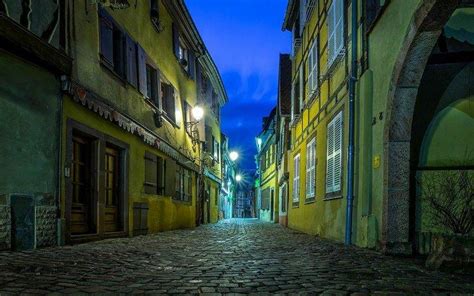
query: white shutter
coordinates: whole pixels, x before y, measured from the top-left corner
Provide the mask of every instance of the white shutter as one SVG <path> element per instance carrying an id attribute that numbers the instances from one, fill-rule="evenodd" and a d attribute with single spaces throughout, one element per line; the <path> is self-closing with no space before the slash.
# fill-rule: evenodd
<path id="1" fill-rule="evenodd" d="M 332 190 L 337 191 L 341 190 L 342 172 L 342 151 L 343 121 L 342 112 L 340 112 L 334 120 L 334 136 L 335 140 L 334 145 L 334 186 Z"/>
<path id="2" fill-rule="evenodd" d="M 336 2 L 339 1 L 343 1 L 341 0 L 333 0 L 328 12 L 327 23 L 328 21 L 328 51 L 329 53 L 328 66 L 330 66 L 334 60 L 335 50 L 335 19 L 335 14 Z"/>
<path id="3" fill-rule="evenodd" d="M 306 21 L 306 5 L 307 0 L 300 0 L 300 36 L 302 36 L 304 28 Z"/>
<path id="4" fill-rule="evenodd" d="M 328 140 L 327 153 L 327 170 L 326 191 L 327 193 L 336 192 L 341 190 L 342 172 L 342 152 L 343 122 L 342 111 L 337 114 L 333 120 L 329 123 L 327 133 Z"/>
<path id="5" fill-rule="evenodd" d="M 313 42 L 309 52 L 308 65 L 309 72 L 308 79 L 309 92 L 308 92 L 310 95 L 317 89 L 318 85 L 318 43 L 316 38 Z"/>
<path id="6" fill-rule="evenodd" d="M 334 191 L 333 189 L 334 179 L 334 160 L 333 156 L 334 146 L 334 123 L 335 122 L 331 121 L 328 126 L 327 129 L 327 161 L 326 182 L 326 193 L 330 193 Z"/>
<path id="7" fill-rule="evenodd" d="M 294 202 L 298 202 L 299 201 L 300 173 L 300 155 L 298 154 L 294 159 L 294 170 L 293 189 L 293 200 Z"/>
<path id="8" fill-rule="evenodd" d="M 306 186 L 306 196 L 307 198 L 311 196 L 311 152 L 312 154 L 310 144 L 308 144 L 306 148 L 306 178 L 305 182 Z"/>
<path id="9" fill-rule="evenodd" d="M 311 191 L 313 198 L 316 194 L 316 139 L 314 139 L 311 145 L 312 154 L 311 157 L 311 167 L 312 165 L 311 174 Z"/>
<path id="10" fill-rule="evenodd" d="M 300 102 L 299 108 L 300 106 L 300 113 L 302 112 L 303 108 L 304 94 L 304 64 L 300 66 L 299 75 L 300 82 L 299 87 L 300 94 L 299 98 L 300 100 L 299 104 Z"/>
<path id="11" fill-rule="evenodd" d="M 316 156 L 315 143 L 315 139 L 313 139 L 307 146 L 307 157 L 306 164 L 307 162 L 306 173 L 306 196 L 307 198 L 311 198 L 315 196 L 315 160 Z"/>
<path id="12" fill-rule="evenodd" d="M 335 58 L 339 55 L 344 45 L 344 1 L 342 0 L 335 0 L 337 5 L 335 9 Z"/>

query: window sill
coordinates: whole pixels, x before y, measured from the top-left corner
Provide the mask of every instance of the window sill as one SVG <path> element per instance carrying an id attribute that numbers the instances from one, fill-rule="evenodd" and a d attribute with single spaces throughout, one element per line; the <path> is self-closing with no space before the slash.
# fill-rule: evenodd
<path id="1" fill-rule="evenodd" d="M 173 120 L 169 117 L 165 111 L 164 110 L 161 114 L 166 121 L 168 122 L 176 128 L 180 129 L 180 126 Z"/>
<path id="2" fill-rule="evenodd" d="M 175 198 L 171 198 L 174 203 L 187 205 L 190 206 L 192 205 L 192 201 L 190 201 L 180 200 Z"/>
<path id="3" fill-rule="evenodd" d="M 126 79 L 121 76 L 114 70 L 112 65 L 105 61 L 103 57 L 101 55 L 100 60 L 100 65 L 115 79 L 122 84 L 123 87 L 126 87 L 127 83 Z"/>
<path id="4" fill-rule="evenodd" d="M 324 201 L 329 201 L 333 200 L 342 199 L 343 197 L 342 193 L 341 191 L 337 191 L 339 192 L 327 193 L 324 199 Z"/>
<path id="5" fill-rule="evenodd" d="M 305 199 L 305 203 L 304 203 L 305 205 L 310 204 L 312 204 L 316 202 L 316 201 L 315 197 L 310 197 L 312 198 L 307 198 Z"/>
<path id="6" fill-rule="evenodd" d="M 298 202 L 293 202 L 292 204 L 292 208 L 299 208 L 300 202 L 299 204 L 299 200 Z"/>
<path id="7" fill-rule="evenodd" d="M 346 48 L 343 47 L 340 51 L 337 56 L 332 62 L 328 62 L 327 69 L 325 75 L 323 75 L 324 79 L 322 79 L 323 81 L 325 80 L 333 74 L 341 63 L 341 62 L 344 58 L 346 55 Z"/>

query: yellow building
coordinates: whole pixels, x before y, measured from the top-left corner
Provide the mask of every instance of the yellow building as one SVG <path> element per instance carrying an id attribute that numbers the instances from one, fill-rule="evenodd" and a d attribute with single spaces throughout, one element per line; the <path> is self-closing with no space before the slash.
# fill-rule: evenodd
<path id="1" fill-rule="evenodd" d="M 83 0 L 66 2 L 66 9 L 68 53 L 74 60 L 72 76 L 63 78 L 64 99 L 63 104 L 62 167 L 61 216 L 63 220 L 63 238 L 70 243 L 111 237 L 144 234 L 178 228 L 188 228 L 204 221 L 203 217 L 210 217 L 209 221 L 216 221 L 214 189 L 220 181 L 219 158 L 220 129 L 218 117 L 220 108 L 227 99 L 220 76 L 187 10 L 183 1 L 143 1 L 115 8 Z M 213 172 L 213 184 L 204 188 L 204 173 L 208 170 Z M 204 109 L 204 119 L 198 122 L 194 112 L 196 105 Z"/>
<path id="2" fill-rule="evenodd" d="M 435 177 L 445 182 L 455 176 L 465 176 L 472 171 L 473 160 L 471 131 L 473 126 L 472 95 L 472 83 L 468 83 L 473 64 L 474 41 L 472 37 L 474 9 L 469 1 L 423 0 L 400 1 L 289 0 L 283 28 L 293 34 L 292 75 L 291 146 L 288 151 L 290 204 L 288 211 L 288 226 L 309 233 L 370 248 L 378 248 L 388 253 L 429 253 L 433 246 L 433 237 L 459 233 L 459 229 L 448 226 L 435 217 L 450 214 L 447 220 L 462 216 L 461 211 L 469 211 L 459 194 L 456 207 L 447 207 L 445 213 L 432 213 L 437 210 L 427 202 L 426 190 L 441 192 L 431 183 Z M 435 199 L 439 202 L 450 198 L 440 193 Z M 465 187 L 452 181 L 451 188 Z"/>
<path id="3" fill-rule="evenodd" d="M 276 164 L 276 137 L 275 133 L 276 119 L 276 107 L 271 112 L 269 116 L 263 119 L 263 129 L 257 138 L 257 153 L 256 158 L 259 183 L 257 187 L 257 214 L 260 220 L 274 222 L 279 222 L 279 216 L 278 183 L 278 174 Z"/>
<path id="4" fill-rule="evenodd" d="M 343 198 L 345 190 L 343 180 L 346 159 L 342 151 L 343 143 L 347 143 L 347 113 L 348 90 L 347 83 L 349 59 L 344 41 L 344 18 L 346 14 L 342 5 L 343 1 L 324 2 L 320 1 L 308 1 L 312 3 L 301 1 L 290 1 L 285 21 L 284 28 L 293 32 L 293 49 L 292 60 L 293 66 L 291 123 L 291 147 L 289 155 L 289 189 L 290 203 L 288 211 L 288 226 L 305 232 L 341 240 L 344 234 L 344 220 L 345 202 Z"/>

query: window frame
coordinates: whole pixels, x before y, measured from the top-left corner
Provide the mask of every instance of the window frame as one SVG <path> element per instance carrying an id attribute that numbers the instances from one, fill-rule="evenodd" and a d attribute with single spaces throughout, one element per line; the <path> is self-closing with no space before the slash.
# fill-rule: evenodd
<path id="1" fill-rule="evenodd" d="M 345 33 L 344 26 L 345 28 L 345 5 L 343 0 L 333 0 L 330 7 L 329 7 L 327 19 L 328 33 L 328 68 L 330 68 L 335 62 L 343 51 L 344 47 Z M 338 35 L 342 35 L 341 39 L 341 43 L 338 45 Z M 340 17 L 338 19 L 337 16 L 338 11 L 340 13 Z M 339 5 L 336 4 L 339 3 Z"/>
<path id="2" fill-rule="evenodd" d="M 300 153 L 299 153 L 294 156 L 293 161 L 293 186 L 292 197 L 293 205 L 299 204 L 300 198 L 300 174 L 301 158 Z"/>
<path id="3" fill-rule="evenodd" d="M 333 197 L 340 194 L 342 190 L 343 166 L 343 158 L 342 149 L 343 145 L 344 125 L 343 110 L 339 110 L 327 125 L 327 133 L 326 164 L 326 179 L 325 190 L 327 198 Z M 335 162 L 338 158 L 339 164 L 339 178 L 336 177 L 337 168 Z M 339 145 L 338 149 L 336 149 L 336 137 L 339 141 Z M 339 134 L 337 134 L 337 128 L 336 124 L 339 124 Z M 332 172 L 330 168 L 330 167 L 332 167 Z M 331 146 L 331 141 L 332 143 L 332 149 Z"/>
<path id="4" fill-rule="evenodd" d="M 308 61 L 308 94 L 310 99 L 319 88 L 319 38 L 316 36 L 311 45 L 309 53 L 307 63 Z"/>
<path id="5" fill-rule="evenodd" d="M 316 137 L 313 137 L 306 146 L 306 200 L 310 200 L 315 199 L 316 193 Z"/>

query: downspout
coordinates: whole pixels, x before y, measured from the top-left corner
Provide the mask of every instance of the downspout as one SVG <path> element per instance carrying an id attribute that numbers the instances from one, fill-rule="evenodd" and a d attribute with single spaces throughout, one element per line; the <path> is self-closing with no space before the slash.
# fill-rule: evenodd
<path id="1" fill-rule="evenodd" d="M 352 12 L 351 39 L 352 44 L 351 49 L 351 63 L 352 61 L 351 69 L 349 91 L 349 134 L 347 176 L 347 203 L 346 214 L 345 237 L 345 245 L 352 245 L 352 220 L 353 210 L 354 188 L 354 161 L 355 115 L 355 94 L 357 78 L 357 58 L 358 40 L 357 36 L 358 4 L 357 0 L 351 0 Z"/>

